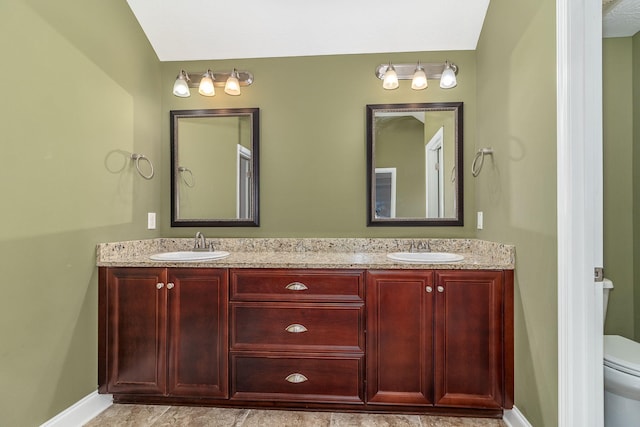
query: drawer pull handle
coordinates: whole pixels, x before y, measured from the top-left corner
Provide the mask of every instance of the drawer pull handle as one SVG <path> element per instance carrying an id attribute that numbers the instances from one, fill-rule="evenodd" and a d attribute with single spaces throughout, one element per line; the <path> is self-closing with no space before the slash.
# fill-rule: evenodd
<path id="1" fill-rule="evenodd" d="M 431 293 L 433 290 L 431 286 L 426 286 L 426 292 Z"/>
<path id="2" fill-rule="evenodd" d="M 164 287 L 164 283 L 159 282 L 159 283 L 156 284 L 156 288 L 158 289 L 162 289 Z"/>
<path id="3" fill-rule="evenodd" d="M 443 286 L 438 286 L 437 288 L 438 292 L 442 293 L 445 290 Z"/>
<path id="4" fill-rule="evenodd" d="M 308 381 L 308 378 L 302 374 L 298 373 L 292 373 L 285 378 L 285 380 L 291 383 L 302 383 Z"/>
<path id="5" fill-rule="evenodd" d="M 286 331 L 290 333 L 300 333 L 307 332 L 308 330 L 304 325 L 298 324 L 291 324 L 285 328 Z"/>
<path id="6" fill-rule="evenodd" d="M 175 283 L 170 282 L 168 283 L 167 284 L 167 289 L 173 289 L 175 285 L 173 284 Z"/>
<path id="7" fill-rule="evenodd" d="M 286 289 L 296 291 L 301 291 L 308 290 L 308 288 L 305 284 L 298 282 L 293 282 L 285 286 Z"/>

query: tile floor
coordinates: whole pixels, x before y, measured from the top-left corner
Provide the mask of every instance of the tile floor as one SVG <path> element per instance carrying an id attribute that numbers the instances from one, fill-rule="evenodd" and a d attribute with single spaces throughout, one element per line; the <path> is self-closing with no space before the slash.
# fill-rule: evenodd
<path id="1" fill-rule="evenodd" d="M 419 415 L 404 415 L 315 412 L 272 410 L 262 410 L 227 408 L 190 407 L 114 404 L 84 426 L 87 427 L 153 427 L 176 426 L 203 427 L 266 427 L 270 426 L 285 427 L 451 427 L 507 427 L 502 420 L 492 419 L 446 417 Z"/>

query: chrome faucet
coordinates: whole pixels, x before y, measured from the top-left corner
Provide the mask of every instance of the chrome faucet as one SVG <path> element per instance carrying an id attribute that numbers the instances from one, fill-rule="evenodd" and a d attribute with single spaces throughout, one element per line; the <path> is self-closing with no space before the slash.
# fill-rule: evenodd
<path id="1" fill-rule="evenodd" d="M 193 251 L 204 251 L 211 250 L 211 248 L 207 248 L 206 239 L 204 235 L 199 231 L 195 234 L 194 245 Z"/>
<path id="2" fill-rule="evenodd" d="M 418 243 L 417 248 L 419 252 L 421 251 L 428 252 L 430 251 L 429 242 L 427 241 L 422 241 Z"/>
<path id="3" fill-rule="evenodd" d="M 427 241 L 419 241 L 416 245 L 416 242 L 412 240 L 410 243 L 409 252 L 428 252 L 430 251 L 429 242 Z"/>

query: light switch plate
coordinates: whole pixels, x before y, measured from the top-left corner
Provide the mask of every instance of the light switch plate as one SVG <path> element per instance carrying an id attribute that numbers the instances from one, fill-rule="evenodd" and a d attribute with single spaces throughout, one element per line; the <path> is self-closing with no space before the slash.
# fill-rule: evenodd
<path id="1" fill-rule="evenodd" d="M 483 228 L 483 213 L 482 211 L 478 211 L 477 214 L 477 229 L 482 230 Z"/>
<path id="2" fill-rule="evenodd" d="M 149 212 L 148 215 L 148 229 L 156 229 L 156 213 L 152 212 Z"/>

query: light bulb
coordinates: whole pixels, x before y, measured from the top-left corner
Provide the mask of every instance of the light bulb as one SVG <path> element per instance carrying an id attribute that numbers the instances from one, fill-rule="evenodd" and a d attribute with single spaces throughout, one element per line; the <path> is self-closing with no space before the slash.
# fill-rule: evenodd
<path id="1" fill-rule="evenodd" d="M 236 70 L 234 68 L 231 74 L 231 75 L 228 79 L 227 79 L 224 90 L 227 94 L 231 95 L 236 96 L 241 94 L 239 82 L 237 76 Z"/>
<path id="2" fill-rule="evenodd" d="M 199 85 L 199 93 L 204 96 L 215 96 L 215 90 L 213 81 L 214 79 L 213 74 L 211 70 L 207 70 L 207 72 L 203 75 Z"/>
<path id="3" fill-rule="evenodd" d="M 182 69 L 180 73 L 177 77 L 173 87 L 173 95 L 180 97 L 190 97 L 190 92 L 188 84 L 189 79 L 187 73 Z"/>
<path id="4" fill-rule="evenodd" d="M 457 81 L 455 73 L 453 69 L 450 64 L 446 60 L 445 65 L 440 81 L 440 87 L 447 89 L 455 87 L 457 85 Z"/>
<path id="5" fill-rule="evenodd" d="M 395 89 L 399 86 L 397 74 L 394 67 L 390 63 L 384 75 L 383 82 L 383 88 L 389 90 Z"/>
<path id="6" fill-rule="evenodd" d="M 428 87 L 427 77 L 423 67 L 418 62 L 418 64 L 414 73 L 412 80 L 411 88 L 415 90 L 422 90 Z"/>

